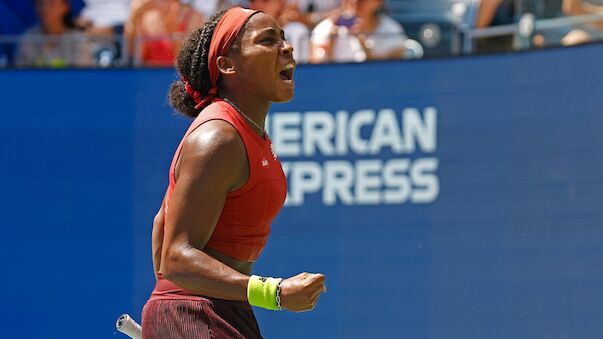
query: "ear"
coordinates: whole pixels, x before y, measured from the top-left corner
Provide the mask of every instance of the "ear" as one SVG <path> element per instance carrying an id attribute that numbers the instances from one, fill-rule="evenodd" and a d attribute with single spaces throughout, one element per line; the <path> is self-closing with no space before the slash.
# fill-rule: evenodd
<path id="1" fill-rule="evenodd" d="M 231 59 L 225 56 L 219 56 L 216 61 L 217 66 L 221 74 L 230 75 L 236 73 L 235 69 L 234 64 Z"/>

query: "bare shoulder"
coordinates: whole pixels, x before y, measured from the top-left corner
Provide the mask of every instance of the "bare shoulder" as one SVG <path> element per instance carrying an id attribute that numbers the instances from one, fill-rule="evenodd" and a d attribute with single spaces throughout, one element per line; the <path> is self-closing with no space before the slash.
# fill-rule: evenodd
<path id="1" fill-rule="evenodd" d="M 222 178 L 228 182 L 228 186 L 236 185 L 241 181 L 241 177 L 246 175 L 247 159 L 245 148 L 242 140 L 235 127 L 223 120 L 211 120 L 201 125 L 187 137 L 182 147 L 180 168 L 182 174 L 187 174 L 191 176 L 213 175 L 218 174 Z"/>
<path id="2" fill-rule="evenodd" d="M 245 151 L 244 144 L 235 127 L 226 121 L 220 120 L 213 120 L 206 122 L 200 126 L 188 136 L 184 143 L 183 148 L 185 147 L 191 151 L 200 151 L 204 153 L 222 151 Z"/>

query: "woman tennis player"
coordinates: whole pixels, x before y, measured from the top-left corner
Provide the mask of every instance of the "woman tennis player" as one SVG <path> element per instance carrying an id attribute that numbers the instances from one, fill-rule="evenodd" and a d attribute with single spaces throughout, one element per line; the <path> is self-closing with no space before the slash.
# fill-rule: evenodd
<path id="1" fill-rule="evenodd" d="M 181 77 L 170 89 L 169 100 L 173 107 L 184 114 L 195 118 L 174 155 L 169 175 L 169 186 L 162 206 L 155 220 L 153 230 L 153 258 L 157 281 L 153 293 L 144 307 L 142 316 L 143 338 L 262 338 L 251 305 L 273 310 L 307 311 L 314 307 L 321 293 L 326 291 L 323 274 L 304 273 L 285 279 L 248 275 L 264 246 L 270 230 L 270 224 L 281 208 L 286 195 L 286 179 L 264 128 L 264 122 L 271 103 L 292 100 L 294 90 L 293 73 L 295 66 L 291 45 L 285 40 L 283 31 L 273 18 L 263 13 L 237 7 L 213 16 L 202 29 L 192 33 L 185 42 L 177 58 L 177 69 Z"/>

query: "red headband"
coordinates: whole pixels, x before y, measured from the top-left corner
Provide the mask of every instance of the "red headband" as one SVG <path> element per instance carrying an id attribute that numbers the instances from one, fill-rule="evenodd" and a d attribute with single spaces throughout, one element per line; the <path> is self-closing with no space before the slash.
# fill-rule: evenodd
<path id="1" fill-rule="evenodd" d="M 208 57 L 208 68 L 212 85 L 206 96 L 203 99 L 200 92 L 192 88 L 187 80 L 183 78 L 187 93 L 192 97 L 197 104 L 194 109 L 203 108 L 213 100 L 218 94 L 217 84 L 220 74 L 217 64 L 217 58 L 220 56 L 225 56 L 235 40 L 241 28 L 252 15 L 258 12 L 253 10 L 245 9 L 239 7 L 235 7 L 225 12 L 215 28 L 210 45 Z"/>

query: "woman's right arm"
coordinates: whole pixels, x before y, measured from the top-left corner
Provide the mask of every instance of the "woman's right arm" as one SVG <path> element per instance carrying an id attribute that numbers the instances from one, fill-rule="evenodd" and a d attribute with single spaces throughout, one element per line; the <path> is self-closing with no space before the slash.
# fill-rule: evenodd
<path id="1" fill-rule="evenodd" d="M 234 127 L 223 121 L 216 120 L 205 123 L 192 133 L 183 144 L 178 171 L 178 179 L 171 196 L 169 209 L 165 221 L 161 261 L 161 271 L 165 278 L 193 292 L 210 297 L 231 300 L 246 301 L 249 276 L 240 273 L 202 251 L 212 234 L 225 202 L 228 192 L 241 186 L 246 182 L 248 175 L 248 163 L 243 143 Z M 324 275 L 303 273 L 297 276 L 284 280 L 281 284 L 281 301 L 284 308 L 294 311 L 308 310 L 314 307 L 320 293 L 324 291 Z"/>
<path id="2" fill-rule="evenodd" d="M 231 300 L 246 300 L 247 276 L 240 273 L 208 255 L 202 251 L 210 237 L 220 216 L 228 192 L 244 181 L 245 172 L 241 169 L 247 168 L 244 146 L 234 127 L 223 121 L 211 121 L 202 125 L 189 135 L 183 144 L 177 170 L 178 175 L 175 187 L 170 198 L 169 212 L 165 219 L 163 242 L 161 258 L 161 271 L 165 278 L 186 289 L 205 296 Z"/>

